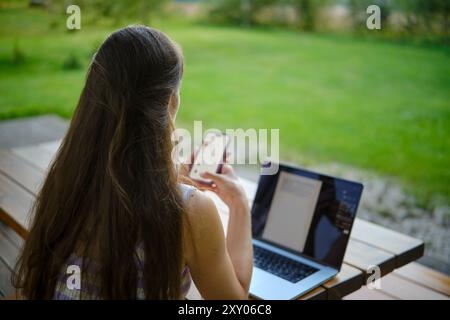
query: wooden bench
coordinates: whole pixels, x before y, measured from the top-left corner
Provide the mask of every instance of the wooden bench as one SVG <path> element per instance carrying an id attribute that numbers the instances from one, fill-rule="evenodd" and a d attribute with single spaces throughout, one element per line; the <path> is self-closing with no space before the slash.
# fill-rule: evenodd
<path id="1" fill-rule="evenodd" d="M 386 275 L 403 266 L 421 257 L 424 252 L 424 242 L 411 237 L 379 226 L 367 221 L 356 219 L 344 260 L 341 272 L 335 277 L 321 286 L 304 295 L 300 299 L 339 299 L 361 288 L 370 274 L 368 270 L 375 266 L 379 267 L 382 275 Z M 37 192 L 45 177 L 46 171 L 59 146 L 60 141 L 53 142 L 24 147 L 0 150 L 0 219 L 10 226 L 25 239 L 30 221 L 30 212 Z M 218 208 L 223 224 L 227 227 L 228 214 L 227 208 L 215 195 L 210 193 Z M 242 182 L 251 202 L 256 190 L 256 183 L 241 178 Z M 193 298 L 200 298 L 194 287 L 189 296 Z"/>
<path id="2" fill-rule="evenodd" d="M 369 290 L 366 286 L 343 298 L 350 300 L 380 300 L 409 299 L 414 300 L 418 299 L 423 300 L 448 300 L 450 295 L 450 277 L 420 264 L 413 262 L 396 270 L 382 279 L 382 287 L 378 290 Z"/>

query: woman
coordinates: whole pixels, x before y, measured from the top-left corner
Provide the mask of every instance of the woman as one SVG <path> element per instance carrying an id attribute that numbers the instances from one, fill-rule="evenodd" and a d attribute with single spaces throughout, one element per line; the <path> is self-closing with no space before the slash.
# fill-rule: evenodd
<path id="1" fill-rule="evenodd" d="M 229 165 L 224 165 L 221 174 L 205 173 L 204 177 L 215 182 L 211 188 L 230 208 L 230 218 L 226 240 L 216 207 L 210 198 L 194 187 L 179 183 L 182 177 L 177 173 L 171 160 L 173 123 L 179 106 L 179 91 L 183 68 L 181 50 L 161 31 L 142 26 L 131 26 L 113 33 L 101 46 L 92 61 L 82 93 L 70 126 L 35 203 L 33 224 L 17 265 L 14 283 L 21 296 L 28 299 L 173 299 L 184 298 L 189 288 L 191 276 L 204 299 L 247 299 L 252 267 L 252 251 L 248 202 L 243 190 Z M 81 271 L 81 287 L 70 286 L 71 274 L 66 273 L 77 265 Z"/>

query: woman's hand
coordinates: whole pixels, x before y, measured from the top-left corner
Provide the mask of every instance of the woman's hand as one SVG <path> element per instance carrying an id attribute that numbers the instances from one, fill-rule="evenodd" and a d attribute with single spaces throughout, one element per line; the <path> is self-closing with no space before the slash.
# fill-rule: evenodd
<path id="1" fill-rule="evenodd" d="M 206 189 L 216 193 L 229 208 L 244 208 L 248 210 L 248 199 L 242 186 L 232 167 L 228 164 L 223 164 L 222 168 L 220 173 L 203 172 L 201 175 L 204 179 L 212 180 L 212 185 L 204 185 L 201 189 Z"/>
<path id="2" fill-rule="evenodd" d="M 195 149 L 192 153 L 190 157 L 190 160 L 187 160 L 187 162 L 181 163 L 180 167 L 178 172 L 180 176 L 187 177 L 189 177 L 189 174 L 192 168 L 194 162 L 195 156 L 197 149 Z"/>
<path id="3" fill-rule="evenodd" d="M 236 175 L 232 167 L 227 163 L 231 153 L 226 153 L 225 162 L 221 167 L 221 172 L 219 173 L 204 172 L 200 175 L 207 180 L 212 180 L 211 184 L 204 183 L 196 180 L 191 180 L 199 190 L 208 190 L 216 193 L 229 208 L 240 208 L 249 211 L 248 198 Z M 194 151 L 191 155 L 190 162 L 182 164 L 179 170 L 179 174 L 182 176 L 188 177 L 194 161 L 196 152 Z"/>

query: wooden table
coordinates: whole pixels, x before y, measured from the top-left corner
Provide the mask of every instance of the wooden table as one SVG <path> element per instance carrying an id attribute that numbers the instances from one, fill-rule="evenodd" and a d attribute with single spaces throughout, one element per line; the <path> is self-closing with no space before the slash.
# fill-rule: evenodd
<path id="1" fill-rule="evenodd" d="M 301 299 L 339 299 L 361 288 L 370 274 L 369 269 L 374 266 L 380 267 L 381 274 L 385 275 L 421 257 L 424 251 L 424 242 L 411 237 L 379 226 L 361 219 L 356 219 L 340 273 L 328 282 L 301 297 Z M 9 225 L 20 235 L 25 238 L 28 230 L 30 219 L 30 209 L 40 185 L 43 181 L 47 169 L 59 146 L 60 141 L 53 142 L 18 148 L 0 150 L 0 219 Z M 227 225 L 227 207 L 212 193 L 211 195 L 219 210 L 221 218 L 225 229 Z M 256 184 L 245 179 L 241 179 L 251 203 L 256 190 Z M 190 295 L 192 297 L 199 297 L 194 288 Z"/>

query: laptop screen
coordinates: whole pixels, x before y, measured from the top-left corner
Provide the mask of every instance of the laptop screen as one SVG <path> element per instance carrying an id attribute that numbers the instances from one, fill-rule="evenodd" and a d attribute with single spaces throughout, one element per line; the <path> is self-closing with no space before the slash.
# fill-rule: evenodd
<path id="1" fill-rule="evenodd" d="M 268 241 L 306 255 L 339 269 L 342 263 L 351 230 L 363 188 L 361 184 L 332 177 L 280 164 L 278 173 L 274 175 L 261 175 L 252 210 L 252 230 L 254 238 Z"/>

